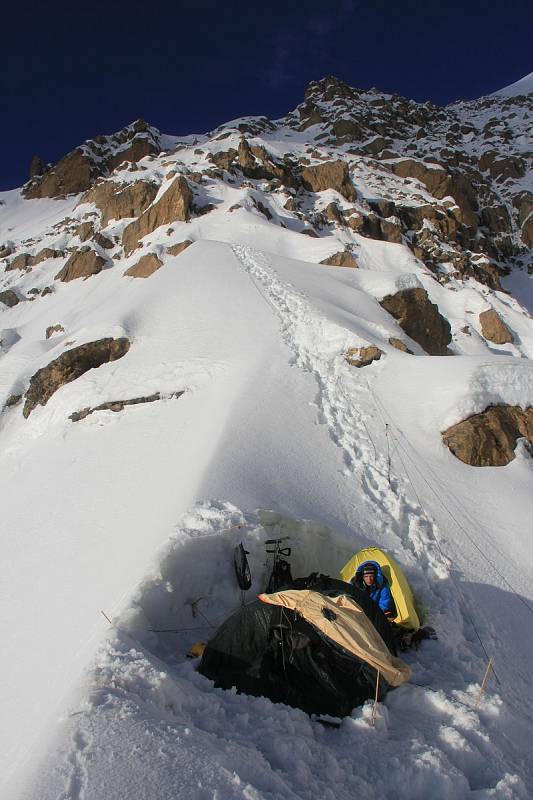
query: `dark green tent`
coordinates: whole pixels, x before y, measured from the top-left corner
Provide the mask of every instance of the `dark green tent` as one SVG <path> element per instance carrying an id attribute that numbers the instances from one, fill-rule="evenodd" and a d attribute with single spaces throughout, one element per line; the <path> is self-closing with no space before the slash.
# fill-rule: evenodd
<path id="1" fill-rule="evenodd" d="M 206 647 L 198 671 L 214 681 L 216 686 L 226 689 L 234 687 L 240 692 L 260 696 L 314 713 L 342 716 L 375 695 L 377 674 L 376 668 L 340 645 L 296 611 L 269 604 L 258 599 L 234 612 L 222 625 Z M 308 578 L 295 580 L 283 588 L 305 592 L 310 589 L 328 599 L 342 595 L 353 599 L 371 622 L 389 653 L 396 655 L 391 629 L 379 607 L 364 592 L 350 584 L 324 576 L 313 575 Z M 383 697 L 390 686 L 382 675 L 379 684 L 379 699 Z M 336 615 L 324 607 L 324 615 L 329 621 Z"/>

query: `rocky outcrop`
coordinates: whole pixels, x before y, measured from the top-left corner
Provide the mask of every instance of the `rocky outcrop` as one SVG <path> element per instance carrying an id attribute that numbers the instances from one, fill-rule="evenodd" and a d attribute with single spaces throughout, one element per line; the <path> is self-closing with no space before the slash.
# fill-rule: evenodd
<path id="1" fill-rule="evenodd" d="M 47 166 L 39 156 L 35 155 L 32 158 L 30 165 L 29 176 L 30 180 L 36 177 L 42 176 L 46 172 L 48 168 Z"/>
<path id="2" fill-rule="evenodd" d="M 260 180 L 279 181 L 279 184 L 292 188 L 297 188 L 297 180 L 291 168 L 291 164 L 279 161 L 267 151 L 265 147 L 260 145 L 249 145 L 248 141 L 243 137 L 240 141 L 237 153 L 237 162 L 244 176 L 251 179 Z M 229 165 L 225 166 L 227 162 L 221 160 L 221 154 L 217 154 L 219 163 L 229 170 Z M 236 152 L 230 149 L 229 153 Z"/>
<path id="3" fill-rule="evenodd" d="M 146 278 L 150 276 L 164 264 L 155 253 L 150 253 L 141 257 L 136 264 L 131 267 L 124 272 L 124 276 L 128 276 L 138 278 Z"/>
<path id="4" fill-rule="evenodd" d="M 44 248 L 31 258 L 31 266 L 35 266 L 42 262 L 46 260 L 51 259 L 59 258 L 64 256 L 64 251 L 51 248 Z"/>
<path id="5" fill-rule="evenodd" d="M 76 230 L 76 233 L 80 239 L 81 243 L 87 241 L 93 237 L 95 230 L 93 222 L 87 221 L 80 224 Z"/>
<path id="6" fill-rule="evenodd" d="M 27 185 L 23 192 L 27 199 L 52 198 L 85 191 L 99 174 L 97 168 L 88 154 L 82 148 L 77 148 L 62 159 L 41 177 Z"/>
<path id="7" fill-rule="evenodd" d="M 394 317 L 407 335 L 419 344 L 429 355 L 449 355 L 448 346 L 451 341 L 451 330 L 449 322 L 440 313 L 437 306 L 430 301 L 426 291 L 422 288 L 412 288 L 399 291 L 393 295 L 386 296 L 380 303 L 383 308 Z"/>
<path id="8" fill-rule="evenodd" d="M 357 229 L 358 233 L 368 238 L 381 241 L 385 241 L 393 243 L 402 243 L 402 233 L 399 225 L 391 220 L 384 219 L 373 213 L 363 216 Z"/>
<path id="9" fill-rule="evenodd" d="M 11 308 L 18 304 L 21 300 L 21 299 L 14 290 L 7 290 L 0 292 L 0 303 L 2 303 L 6 306 Z"/>
<path id="10" fill-rule="evenodd" d="M 113 241 L 100 232 L 98 232 L 94 235 L 93 240 L 97 245 L 103 249 L 112 249 L 115 245 Z"/>
<path id="11" fill-rule="evenodd" d="M 448 429 L 442 433 L 444 443 L 456 457 L 465 463 L 474 466 L 505 466 L 515 458 L 515 448 L 519 438 L 525 438 L 533 447 L 533 406 L 524 410 L 518 406 L 498 405 L 489 407 L 481 413 L 472 416 Z"/>
<path id="12" fill-rule="evenodd" d="M 390 337 L 388 341 L 390 345 L 399 350 L 408 354 L 414 354 L 408 347 L 406 343 L 402 340 L 395 337 Z"/>
<path id="13" fill-rule="evenodd" d="M 69 282 L 81 278 L 87 278 L 102 271 L 106 264 L 106 260 L 90 247 L 86 246 L 71 254 L 71 255 L 64 266 L 54 278 L 63 282 Z"/>
<path id="14" fill-rule="evenodd" d="M 391 165 L 392 172 L 400 177 L 417 179 L 424 185 L 428 192 L 438 199 L 442 199 L 448 196 L 452 196 L 461 210 L 464 224 L 476 228 L 478 224 L 477 210 L 478 206 L 475 192 L 468 178 L 461 174 L 450 174 L 445 170 L 437 166 L 428 166 L 423 162 L 412 159 L 406 159 Z"/>
<path id="15" fill-rule="evenodd" d="M 513 335 L 505 323 L 494 309 L 489 309 L 479 314 L 479 320 L 481 327 L 481 331 L 484 338 L 496 344 L 504 344 L 513 342 Z"/>
<path id="16" fill-rule="evenodd" d="M 27 253 L 20 254 L 13 258 L 6 268 L 6 271 L 17 270 L 28 270 L 45 260 L 49 259 L 62 257 L 65 252 L 51 248 L 44 248 L 33 256 Z"/>
<path id="17" fill-rule="evenodd" d="M 45 405 L 53 394 L 64 385 L 75 380 L 89 370 L 123 357 L 129 351 L 130 343 L 127 338 L 105 338 L 70 349 L 38 371 L 31 377 L 29 387 L 25 394 L 25 402 L 23 410 L 23 416 L 27 419 L 37 405 Z"/>
<path id="18" fill-rule="evenodd" d="M 46 330 L 46 339 L 48 339 L 56 333 L 65 331 L 64 327 L 60 324 L 59 323 L 47 327 Z"/>
<path id="19" fill-rule="evenodd" d="M 355 268 L 359 267 L 352 253 L 348 250 L 344 250 L 336 253 L 321 261 L 320 263 L 325 265 L 334 266 Z"/>
<path id="20" fill-rule="evenodd" d="M 163 399 L 160 393 L 157 392 L 151 395 L 125 400 L 108 401 L 95 407 L 87 407 L 70 415 L 69 419 L 74 422 L 80 421 L 84 419 L 88 416 L 96 412 L 107 410 L 117 413 L 122 411 L 125 407 L 135 405 L 155 402 Z M 185 393 L 182 391 L 178 391 L 164 397 L 167 399 L 177 399 Z"/>
<path id="21" fill-rule="evenodd" d="M 126 161 L 136 162 L 147 155 L 160 153 L 159 132 L 151 127 L 144 120 L 140 119 L 111 136 L 98 136 L 85 142 L 82 146 L 70 152 L 55 165 L 38 176 L 32 176 L 32 180 L 25 186 L 23 193 L 27 199 L 63 196 L 69 194 L 86 191 L 97 178 L 108 175 L 119 165 Z"/>
<path id="22" fill-rule="evenodd" d="M 172 256 L 176 256 L 180 254 L 192 244 L 193 244 L 192 240 L 187 239 L 174 245 L 167 247 L 166 252 Z"/>
<path id="23" fill-rule="evenodd" d="M 302 172 L 302 183 L 305 189 L 312 192 L 320 192 L 329 189 L 337 191 L 350 202 L 354 202 L 357 196 L 356 191 L 349 177 L 349 169 L 347 163 L 343 161 L 329 161 L 320 164 L 306 167 Z"/>
<path id="24" fill-rule="evenodd" d="M 93 203 L 101 213 L 101 226 L 105 228 L 112 219 L 118 220 L 129 217 L 138 217 L 154 200 L 158 191 L 158 186 L 149 181 L 141 180 L 126 184 L 122 184 L 111 180 L 107 180 L 98 183 L 82 196 L 78 205 Z"/>
<path id="25" fill-rule="evenodd" d="M 169 187 L 158 201 L 145 210 L 141 216 L 126 227 L 123 233 L 122 241 L 126 255 L 130 253 L 137 248 L 140 239 L 152 232 L 161 225 L 167 225 L 175 221 L 186 221 L 190 218 L 193 196 L 192 192 L 185 178 L 180 175 L 174 179 Z"/>
<path id="26" fill-rule="evenodd" d="M 6 271 L 30 269 L 32 264 L 32 256 L 27 253 L 22 253 L 13 258 L 7 266 Z"/>
<path id="27" fill-rule="evenodd" d="M 371 345 L 358 348 L 349 348 L 344 355 L 345 360 L 352 366 L 359 368 L 370 365 L 374 361 L 379 360 L 383 354 L 382 350 L 375 346 Z"/>
<path id="28" fill-rule="evenodd" d="M 533 248 L 533 213 L 532 212 L 528 218 L 525 221 L 522 226 L 521 231 L 521 238 L 523 243 L 528 247 Z"/>

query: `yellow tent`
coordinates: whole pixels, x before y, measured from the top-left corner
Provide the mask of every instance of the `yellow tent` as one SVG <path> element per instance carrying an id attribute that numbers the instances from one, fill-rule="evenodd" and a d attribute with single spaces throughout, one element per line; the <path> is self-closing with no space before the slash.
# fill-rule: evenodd
<path id="1" fill-rule="evenodd" d="M 407 628 L 416 630 L 421 626 L 415 606 L 411 589 L 401 569 L 391 556 L 376 547 L 369 547 L 361 550 L 350 559 L 340 572 L 340 576 L 342 580 L 349 583 L 355 575 L 358 567 L 366 561 L 374 561 L 379 564 L 384 575 L 388 582 L 397 611 L 397 615 L 393 621 L 397 624 Z"/>

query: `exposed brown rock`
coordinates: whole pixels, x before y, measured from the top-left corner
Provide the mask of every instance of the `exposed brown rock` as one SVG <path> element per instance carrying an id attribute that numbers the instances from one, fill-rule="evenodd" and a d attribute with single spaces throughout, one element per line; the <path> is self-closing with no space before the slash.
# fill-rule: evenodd
<path id="1" fill-rule="evenodd" d="M 395 337 L 390 337 L 388 341 L 390 345 L 391 345 L 397 349 L 408 354 L 414 354 L 408 347 L 406 343 L 402 340 Z"/>
<path id="2" fill-rule="evenodd" d="M 110 401 L 101 404 L 95 407 L 87 407 L 70 415 L 69 419 L 74 422 L 80 421 L 95 412 L 106 410 L 110 410 L 114 412 L 121 412 L 127 406 L 156 402 L 162 399 L 161 394 L 157 392 L 149 396 L 145 396 L 126 400 Z M 165 399 L 178 398 L 185 393 L 182 391 L 177 391 L 167 396 Z"/>
<path id="3" fill-rule="evenodd" d="M 386 296 L 380 303 L 383 308 L 394 317 L 407 335 L 419 344 L 429 355 L 449 355 L 448 346 L 451 340 L 451 330 L 449 322 L 440 313 L 437 306 L 430 301 L 425 288 L 413 288 L 400 291 L 393 295 Z"/>
<path id="4" fill-rule="evenodd" d="M 524 410 L 518 406 L 499 405 L 488 407 L 484 412 L 472 416 L 442 432 L 444 442 L 455 456 L 465 463 L 474 466 L 504 466 L 514 459 L 517 440 L 523 437 L 533 446 L 533 406 Z"/>
<path id="5" fill-rule="evenodd" d="M 402 243 L 402 235 L 400 226 L 394 222 L 380 217 L 372 213 L 362 218 L 361 223 L 358 227 L 358 232 L 362 235 L 368 238 L 395 243 Z"/>
<path id="6" fill-rule="evenodd" d="M 156 155 L 159 151 L 159 149 L 153 142 L 146 138 L 140 137 L 135 137 L 129 146 L 112 155 L 106 159 L 106 168 L 111 171 L 124 162 L 131 162 L 134 164 L 149 155 Z"/>
<path id="7" fill-rule="evenodd" d="M 190 217 L 193 195 L 185 178 L 180 174 L 172 183 L 160 199 L 154 204 L 145 210 L 139 218 L 128 225 L 124 230 L 122 240 L 126 255 L 132 252 L 137 246 L 140 239 L 152 232 L 161 225 L 167 225 L 175 221 L 187 221 Z"/>
<path id="8" fill-rule="evenodd" d="M 383 351 L 374 345 L 357 348 L 349 348 L 344 355 L 346 361 L 352 366 L 359 368 L 367 366 L 373 362 L 380 359 L 383 354 Z"/>
<path id="9" fill-rule="evenodd" d="M 166 250 L 167 253 L 172 256 L 176 256 L 180 254 L 192 244 L 193 244 L 192 240 L 187 239 L 183 241 L 169 247 Z"/>
<path id="10" fill-rule="evenodd" d="M 528 247 L 533 248 L 533 213 L 532 212 L 528 218 L 525 221 L 522 226 L 521 231 L 521 238 L 524 244 Z"/>
<path id="11" fill-rule="evenodd" d="M 0 302 L 9 307 L 13 307 L 21 302 L 21 298 L 17 295 L 15 291 L 11 290 L 7 290 L 0 292 Z"/>
<path id="12" fill-rule="evenodd" d="M 54 278 L 63 282 L 68 282 L 80 278 L 87 278 L 102 271 L 106 263 L 105 259 L 97 254 L 91 247 L 85 246 L 71 255 L 64 266 Z"/>
<path id="13" fill-rule="evenodd" d="M 357 268 L 358 265 L 351 251 L 345 250 L 333 254 L 320 262 L 321 264 L 333 266 Z"/>
<path id="14" fill-rule="evenodd" d="M 154 200 L 159 189 L 154 183 L 144 180 L 123 184 L 110 180 L 105 180 L 98 183 L 82 196 L 79 205 L 86 203 L 94 203 L 102 215 L 102 227 L 106 227 L 112 219 L 120 219 L 130 217 L 138 217 Z"/>
<path id="15" fill-rule="evenodd" d="M 150 253 L 141 257 L 136 264 L 131 267 L 124 272 L 124 276 L 129 276 L 139 278 L 146 278 L 150 276 L 164 264 L 155 253 Z"/>
<path id="16" fill-rule="evenodd" d="M 7 245 L 0 245 L 0 259 L 2 259 L 7 257 L 12 254 L 13 250 L 12 246 L 9 244 L 5 244 Z"/>
<path id="17" fill-rule="evenodd" d="M 479 314 L 479 319 L 481 326 L 482 335 L 491 342 L 498 344 L 504 344 L 513 342 L 513 335 L 505 323 L 494 309 L 489 309 Z"/>
<path id="18" fill-rule="evenodd" d="M 343 215 L 341 211 L 336 203 L 333 202 L 328 204 L 324 210 L 325 217 L 329 222 L 333 222 L 339 225 L 344 225 L 345 223 Z"/>
<path id="19" fill-rule="evenodd" d="M 494 234 L 499 234 L 503 232 L 509 232 L 511 229 L 511 220 L 506 206 L 500 205 L 483 208 L 481 215 L 482 223 Z"/>
<path id="20" fill-rule="evenodd" d="M 23 414 L 26 419 L 37 405 L 45 405 L 53 394 L 64 385 L 76 379 L 89 370 L 99 367 L 103 364 L 123 357 L 129 351 L 130 343 L 127 338 L 105 338 L 70 349 L 65 352 L 34 374 L 30 380 L 30 384 L 25 396 Z"/>
<path id="21" fill-rule="evenodd" d="M 77 229 L 76 232 L 79 237 L 81 242 L 84 242 L 92 238 L 94 234 L 94 223 L 87 221 L 80 224 Z"/>
<path id="22" fill-rule="evenodd" d="M 27 199 L 54 197 L 85 191 L 98 174 L 91 159 L 81 148 L 77 148 L 62 159 L 39 179 L 35 182 L 28 184 L 23 193 Z"/>
<path id="23" fill-rule="evenodd" d="M 349 168 L 345 161 L 330 161 L 315 165 L 306 167 L 302 173 L 302 182 L 305 189 L 314 192 L 320 192 L 329 189 L 337 190 L 344 197 L 351 202 L 355 201 L 357 194 L 349 176 Z"/>
<path id="24" fill-rule="evenodd" d="M 27 253 L 22 253 L 24 254 L 20 254 L 10 261 L 6 268 L 6 271 L 17 270 L 24 270 L 32 267 L 32 259 L 31 255 Z"/>
<path id="25" fill-rule="evenodd" d="M 392 172 L 401 177 L 410 177 L 419 180 L 426 188 L 428 192 L 438 199 L 442 199 L 449 195 L 453 197 L 461 210 L 464 224 L 476 228 L 478 223 L 477 210 L 477 201 L 471 182 L 462 174 L 449 174 L 443 169 L 439 167 L 429 167 L 422 162 L 411 159 L 406 159 L 391 165 Z"/>
<path id="26" fill-rule="evenodd" d="M 54 325 L 48 326 L 46 329 L 46 339 L 48 339 L 55 333 L 59 332 L 63 332 L 65 331 L 64 327 L 60 324 L 56 324 Z"/>
<path id="27" fill-rule="evenodd" d="M 221 151 L 214 153 L 209 153 L 207 158 L 219 168 L 227 171 L 231 171 L 231 167 L 237 155 L 238 151 L 231 147 L 228 151 Z"/>
<path id="28" fill-rule="evenodd" d="M 115 246 L 112 240 L 107 237 L 100 232 L 97 232 L 94 236 L 94 242 L 99 246 L 104 249 L 111 249 Z"/>
<path id="29" fill-rule="evenodd" d="M 256 145 L 250 146 L 244 136 L 240 141 L 237 153 L 237 160 L 243 174 L 248 178 L 258 180 L 277 180 L 283 185 L 293 188 L 297 188 L 297 181 L 289 163 L 280 162 L 269 153 L 264 146 Z"/>
<path id="30" fill-rule="evenodd" d="M 40 263 L 45 260 L 50 259 L 58 258 L 64 256 L 64 251 L 58 250 L 51 248 L 44 248 L 31 258 L 31 265 L 34 266 Z"/>

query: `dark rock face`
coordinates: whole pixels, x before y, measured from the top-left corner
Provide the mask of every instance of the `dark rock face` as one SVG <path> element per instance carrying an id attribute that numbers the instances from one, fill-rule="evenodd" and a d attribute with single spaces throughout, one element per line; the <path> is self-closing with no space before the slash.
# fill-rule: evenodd
<path id="1" fill-rule="evenodd" d="M 147 209 L 139 218 L 131 223 L 124 229 L 122 241 L 126 255 L 132 252 L 138 245 L 140 239 L 160 226 L 169 224 L 175 221 L 187 221 L 190 217 L 192 206 L 193 194 L 186 179 L 180 174 L 158 201 Z"/>
<path id="2" fill-rule="evenodd" d="M 53 394 L 62 386 L 75 380 L 89 370 L 123 357 L 129 351 L 130 343 L 127 338 L 114 339 L 109 337 L 73 348 L 63 353 L 45 367 L 37 371 L 30 380 L 30 384 L 25 396 L 23 415 L 27 419 L 37 405 L 45 405 Z"/>
<path id="3" fill-rule="evenodd" d="M 35 154 L 32 158 L 30 165 L 29 176 L 30 179 L 41 176 L 47 171 L 47 165 L 43 162 L 41 158 L 36 155 Z"/>
<path id="4" fill-rule="evenodd" d="M 517 440 L 523 437 L 533 446 L 533 406 L 524 410 L 518 406 L 499 405 L 488 407 L 484 412 L 472 416 L 448 429 L 442 433 L 444 443 L 456 457 L 465 463 L 474 466 L 504 466 L 514 459 Z"/>
<path id="5" fill-rule="evenodd" d="M 8 307 L 13 307 L 21 302 L 21 298 L 17 295 L 15 291 L 11 290 L 6 290 L 1 292 L 0 293 L 0 303 L 2 303 Z"/>
<path id="6" fill-rule="evenodd" d="M 87 407 L 70 415 L 69 419 L 74 422 L 80 421 L 95 412 L 106 410 L 110 410 L 116 413 L 120 412 L 127 406 L 156 402 L 162 399 L 161 394 L 157 392 L 151 395 L 125 400 L 110 401 L 103 403 L 95 407 Z M 167 399 L 178 398 L 184 394 L 183 390 L 171 394 Z"/>
<path id="7" fill-rule="evenodd" d="M 402 290 L 393 295 L 386 296 L 381 302 L 381 306 L 397 320 L 400 326 L 408 336 L 418 343 L 429 355 L 449 355 L 448 346 L 451 341 L 451 330 L 449 322 L 440 313 L 437 306 L 430 301 L 426 292 L 422 287 Z"/>
<path id="8" fill-rule="evenodd" d="M 56 279 L 66 283 L 79 278 L 87 278 L 100 272 L 106 264 L 106 260 L 100 256 L 90 246 L 85 246 L 81 250 L 73 252 L 64 266 L 55 277 Z"/>

